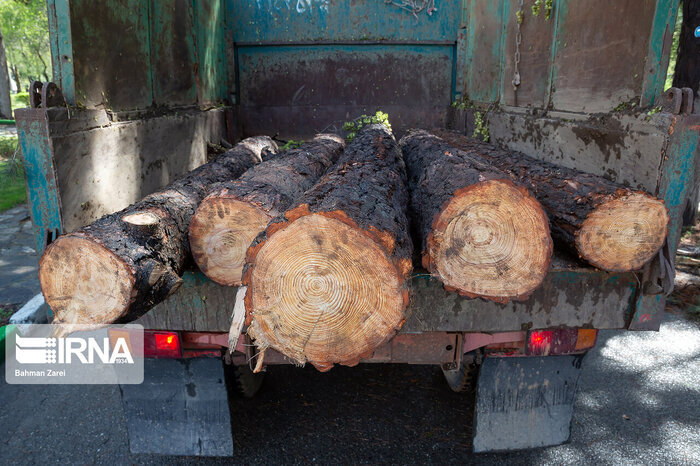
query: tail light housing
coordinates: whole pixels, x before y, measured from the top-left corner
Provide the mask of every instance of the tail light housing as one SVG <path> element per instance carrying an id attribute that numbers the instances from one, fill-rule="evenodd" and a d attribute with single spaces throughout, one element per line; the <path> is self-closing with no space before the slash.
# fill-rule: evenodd
<path id="1" fill-rule="evenodd" d="M 182 344 L 178 332 L 144 330 L 144 357 L 149 358 L 182 358 Z"/>
<path id="2" fill-rule="evenodd" d="M 568 354 L 585 351 L 595 346 L 597 335 L 597 329 L 553 329 L 549 330 L 538 330 L 530 331 L 527 337 L 526 354 L 529 356 L 542 356 Z"/>

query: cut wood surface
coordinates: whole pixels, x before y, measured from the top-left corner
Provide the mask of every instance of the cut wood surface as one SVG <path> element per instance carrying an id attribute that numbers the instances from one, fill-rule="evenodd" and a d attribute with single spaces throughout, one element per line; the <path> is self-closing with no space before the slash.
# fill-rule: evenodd
<path id="1" fill-rule="evenodd" d="M 481 159 L 470 156 L 439 138 L 423 130 L 412 130 L 400 140 L 400 144 L 407 165 L 409 184 L 411 191 L 411 213 L 421 245 L 423 267 L 442 281 L 446 288 L 470 297 L 479 297 L 499 302 L 506 302 L 511 299 L 524 299 L 542 283 L 549 269 L 552 252 L 552 246 L 547 217 L 539 203 L 523 186 L 515 184 L 508 175 L 491 167 Z"/>
<path id="2" fill-rule="evenodd" d="M 669 216 L 664 202 L 645 192 L 628 188 L 601 177 L 536 159 L 514 151 L 471 139 L 454 131 L 436 130 L 437 135 L 471 155 L 480 157 L 528 187 L 544 208 L 549 217 L 553 238 L 577 254 L 592 265 L 603 270 L 620 272 L 637 270 L 654 257 L 662 246 L 667 235 Z"/>
<path id="3" fill-rule="evenodd" d="M 200 204 L 190 224 L 189 235 L 193 258 L 202 272 L 217 283 L 231 286 L 240 284 L 246 251 L 257 235 L 264 230 L 270 220 L 284 213 L 306 191 L 311 188 L 326 171 L 336 162 L 344 146 L 344 140 L 338 136 L 327 134 L 319 134 L 312 140 L 295 149 L 291 149 L 250 169 L 238 179 L 217 186 Z"/>
<path id="4" fill-rule="evenodd" d="M 171 184 L 121 211 L 106 216 L 83 228 L 60 237 L 47 248 L 40 261 L 39 278 L 43 294 L 54 315 L 54 324 L 107 324 L 134 320 L 175 291 L 182 284 L 181 276 L 190 257 L 189 243 L 187 233 L 191 217 L 212 183 L 233 179 L 261 161 L 263 152 L 276 152 L 277 145 L 268 137 L 247 138 L 214 160 L 188 173 Z"/>
<path id="5" fill-rule="evenodd" d="M 408 280 L 411 269 L 412 246 L 406 214 L 408 202 L 405 168 L 397 143 L 389 130 L 381 125 L 370 125 L 361 131 L 344 151 L 335 167 L 282 216 L 274 220 L 255 240 L 248 251 L 242 283 L 248 287 L 245 301 L 250 333 L 261 352 L 270 346 L 300 364 L 310 362 L 320 370 L 329 370 L 335 363 L 354 365 L 395 334 L 402 324 L 409 295 Z"/>

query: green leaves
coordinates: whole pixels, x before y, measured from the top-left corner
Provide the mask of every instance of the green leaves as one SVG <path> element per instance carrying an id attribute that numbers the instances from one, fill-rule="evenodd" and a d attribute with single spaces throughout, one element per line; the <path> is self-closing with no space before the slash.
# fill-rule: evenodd
<path id="1" fill-rule="evenodd" d="M 364 114 L 354 120 L 343 123 L 343 130 L 347 132 L 346 140 L 349 142 L 353 140 L 359 130 L 364 126 L 372 124 L 382 124 L 391 130 L 391 125 L 389 121 L 388 114 L 378 110 L 375 115 L 369 116 Z"/>
<path id="2" fill-rule="evenodd" d="M 0 27 L 2 32 L 10 74 L 13 79 L 20 78 L 20 90 L 26 89 L 32 80 L 46 81 L 51 79 L 51 61 L 46 2 L 45 0 L 0 0 Z"/>

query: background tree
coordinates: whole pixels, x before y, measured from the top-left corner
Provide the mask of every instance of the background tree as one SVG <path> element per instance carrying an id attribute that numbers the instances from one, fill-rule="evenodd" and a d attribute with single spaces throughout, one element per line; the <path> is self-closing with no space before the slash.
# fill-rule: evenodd
<path id="1" fill-rule="evenodd" d="M 46 0 L 0 0 L 0 27 L 4 36 L 5 50 L 9 71 L 20 92 L 27 89 L 32 80 L 49 81 L 52 73 L 46 4 Z"/>

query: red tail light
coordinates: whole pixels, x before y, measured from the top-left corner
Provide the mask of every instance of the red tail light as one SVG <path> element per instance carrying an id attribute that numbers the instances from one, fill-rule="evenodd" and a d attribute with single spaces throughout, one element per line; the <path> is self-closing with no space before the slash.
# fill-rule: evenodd
<path id="1" fill-rule="evenodd" d="M 552 330 L 543 330 L 531 331 L 528 336 L 528 341 L 526 355 L 540 356 L 566 354 L 582 351 L 592 348 L 595 344 L 597 334 L 597 330 L 593 329 L 556 329 Z"/>
<path id="2" fill-rule="evenodd" d="M 144 330 L 144 357 L 151 358 L 182 358 L 182 346 L 178 332 L 173 332 Z"/>

